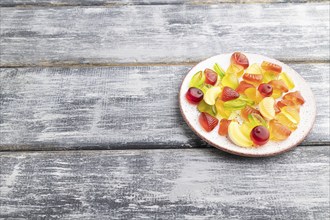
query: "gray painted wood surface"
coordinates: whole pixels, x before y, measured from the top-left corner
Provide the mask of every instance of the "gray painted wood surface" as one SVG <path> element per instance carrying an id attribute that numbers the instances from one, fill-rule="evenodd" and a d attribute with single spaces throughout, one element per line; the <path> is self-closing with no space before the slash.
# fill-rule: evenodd
<path id="1" fill-rule="evenodd" d="M 181 82 L 191 66 L 142 66 L 136 67 L 60 68 L 42 68 L 0 69 L 0 150 L 19 150 L 82 149 L 150 148 L 164 148 L 199 147 L 206 144 L 191 132 L 181 117 L 178 105 L 178 93 Z M 307 145 L 314 144 L 319 145 L 329 143 L 329 64 L 293 64 L 292 67 L 298 71 L 309 83 L 315 93 L 318 109 L 316 122 L 314 128 L 303 144 Z"/>
<path id="2" fill-rule="evenodd" d="M 221 4 L 214 7 L 213 3 L 223 3 L 227 0 L 126 0 L 122 1 L 112 0 L 0 0 L 0 29 L 0 67 L 19 67 L 38 66 L 34 68 L 0 68 L 0 152 L 0 219 L 139 219 L 143 218 L 164 219 L 330 219 L 329 203 L 329 118 L 329 0 L 319 4 Z M 187 128 L 180 115 L 176 101 L 180 82 L 193 63 L 213 55 L 238 50 L 269 55 L 286 62 L 303 75 L 315 92 L 318 110 L 317 120 L 313 130 L 301 146 L 290 152 L 271 158 L 252 159 L 233 156 L 215 149 L 187 149 L 185 148 L 207 146 Z M 271 0 L 228 0 L 235 3 L 274 2 Z M 69 150 L 73 151 L 13 152 L 17 150 Z M 128 148 L 181 148 L 177 149 L 130 150 Z M 306 2 L 302 0 L 283 1 L 288 2 Z M 76 149 L 91 149 L 94 151 L 81 151 Z M 105 151 L 97 149 L 118 149 Z"/>
<path id="3" fill-rule="evenodd" d="M 3 152 L 0 156 L 0 161 L 3 166 L 0 170 L 0 199 L 1 209 L 0 218 L 61 219 L 188 219 L 302 219 L 329 220 L 329 148 L 312 146 L 313 147 L 298 147 L 293 151 L 276 157 L 260 159 L 244 158 L 230 155 L 214 149 L 188 149 L 104 151 L 71 151 L 23 153 Z"/>
<path id="4" fill-rule="evenodd" d="M 13 8 L 1 8 L 1 58 L 0 63 L 1 67 L 14 66 L 29 66 L 34 65 L 45 66 L 75 64 L 95 64 L 104 65 L 116 63 L 166 63 L 195 62 L 216 54 L 237 50 L 268 55 L 284 61 L 329 61 L 329 10 L 328 3 L 321 4 L 247 4 L 243 6 L 236 4 L 206 5 L 172 5 L 96 7 Z"/>
<path id="5" fill-rule="evenodd" d="M 156 5 L 173 4 L 177 5 L 182 4 L 190 4 L 194 5 L 199 4 L 207 4 L 230 3 L 296 3 L 319 2 L 326 2 L 329 0 L 2 0 L 0 2 L 0 6 L 6 7 L 23 6 L 27 5 L 30 6 L 95 6 L 104 5 L 108 6 L 117 5 Z"/>

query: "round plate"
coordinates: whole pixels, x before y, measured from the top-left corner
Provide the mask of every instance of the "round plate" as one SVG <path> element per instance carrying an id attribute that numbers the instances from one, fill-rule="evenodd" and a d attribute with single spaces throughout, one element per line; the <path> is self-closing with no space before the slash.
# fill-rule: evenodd
<path id="1" fill-rule="evenodd" d="M 245 148 L 237 146 L 228 140 L 228 138 L 218 135 L 219 123 L 212 132 L 205 132 L 198 122 L 199 112 L 196 105 L 192 105 L 186 100 L 185 95 L 189 87 L 189 83 L 193 75 L 197 72 L 206 68 L 213 68 L 214 63 L 218 63 L 222 68 L 226 70 L 230 63 L 231 54 L 223 54 L 211 57 L 199 63 L 191 69 L 184 79 L 180 89 L 179 97 L 180 109 L 183 117 L 189 126 L 198 136 L 211 145 L 217 148 L 230 153 L 243 156 L 252 157 L 260 157 L 273 156 L 287 151 L 296 146 L 303 141 L 311 129 L 315 120 L 316 112 L 316 106 L 314 96 L 310 88 L 304 79 L 294 70 L 285 64 L 277 60 L 256 54 L 243 53 L 248 57 L 250 64 L 256 63 L 261 64 L 265 60 L 282 66 L 282 70 L 290 76 L 295 84 L 295 88 L 291 91 L 299 90 L 306 101 L 300 110 L 300 114 L 301 120 L 296 130 L 286 140 L 278 142 L 269 141 L 267 144 L 257 148 Z"/>

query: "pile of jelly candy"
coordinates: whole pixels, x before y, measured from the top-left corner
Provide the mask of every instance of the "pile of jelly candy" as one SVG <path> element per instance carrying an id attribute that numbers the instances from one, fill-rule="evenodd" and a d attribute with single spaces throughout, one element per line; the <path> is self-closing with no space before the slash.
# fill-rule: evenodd
<path id="1" fill-rule="evenodd" d="M 229 68 L 225 72 L 216 62 L 211 70 L 208 68 L 195 74 L 190 81 L 189 88 L 186 94 L 186 99 L 192 104 L 196 105 L 199 112 L 199 123 L 205 131 L 209 132 L 216 128 L 219 123 L 218 134 L 222 136 L 226 136 L 235 144 L 242 147 L 256 147 L 266 144 L 269 140 L 278 141 L 282 141 L 288 138 L 297 127 L 300 121 L 300 117 L 299 113 L 301 105 L 305 102 L 299 91 L 292 91 L 295 85 L 289 75 L 282 71 L 282 66 L 270 62 L 264 61 L 260 65 L 256 63 L 250 65 L 248 58 L 242 53 L 236 52 L 231 55 Z"/>

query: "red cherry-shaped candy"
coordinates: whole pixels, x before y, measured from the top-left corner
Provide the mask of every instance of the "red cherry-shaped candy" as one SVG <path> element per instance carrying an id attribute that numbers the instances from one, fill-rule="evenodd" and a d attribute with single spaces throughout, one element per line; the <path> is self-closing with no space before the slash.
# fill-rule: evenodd
<path id="1" fill-rule="evenodd" d="M 205 82 L 206 84 L 215 85 L 215 84 L 217 81 L 217 73 L 210 69 L 206 68 L 204 71 L 205 77 L 206 77 Z"/>
<path id="2" fill-rule="evenodd" d="M 241 66 L 245 69 L 247 69 L 249 65 L 249 63 L 248 58 L 242 53 L 240 52 L 236 52 L 232 54 L 231 59 L 231 63 L 236 64 Z"/>
<path id="3" fill-rule="evenodd" d="M 192 88 L 189 88 L 186 94 L 186 99 L 192 104 L 197 104 L 203 99 L 203 95 L 204 95 L 202 91 L 199 89 L 194 87 L 190 87 Z"/>
<path id="4" fill-rule="evenodd" d="M 269 84 L 265 83 L 263 83 L 259 85 L 258 89 L 261 95 L 265 97 L 270 97 L 272 95 L 273 91 L 273 87 Z"/>
<path id="5" fill-rule="evenodd" d="M 252 140 L 255 145 L 263 145 L 267 143 L 269 139 L 270 135 L 270 134 L 267 128 L 263 126 L 259 125 L 259 126 L 254 127 L 251 132 L 250 135 L 251 140 Z"/>

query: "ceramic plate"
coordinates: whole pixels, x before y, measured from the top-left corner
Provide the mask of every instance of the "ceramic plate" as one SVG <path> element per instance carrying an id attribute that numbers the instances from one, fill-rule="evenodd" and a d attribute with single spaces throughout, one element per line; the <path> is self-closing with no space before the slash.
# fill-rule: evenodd
<path id="1" fill-rule="evenodd" d="M 210 68 L 213 69 L 213 65 L 217 63 L 224 69 L 226 70 L 230 63 L 231 54 L 222 54 L 207 59 L 199 63 L 190 70 L 184 79 L 180 89 L 179 98 L 180 107 L 183 117 L 191 129 L 201 138 L 211 145 L 217 148 L 230 153 L 243 156 L 254 157 L 263 157 L 276 155 L 287 151 L 296 146 L 303 141 L 311 129 L 315 120 L 316 110 L 316 106 L 314 96 L 310 88 L 304 79 L 294 70 L 287 65 L 277 60 L 256 54 L 243 53 L 248 57 L 250 64 L 256 63 L 261 64 L 265 60 L 282 66 L 282 71 L 287 73 L 292 79 L 295 84 L 295 88 L 291 91 L 299 90 L 305 100 L 305 104 L 301 107 L 300 114 L 301 120 L 296 130 L 286 140 L 278 142 L 269 141 L 267 144 L 257 148 L 243 148 L 236 145 L 231 142 L 225 137 L 218 135 L 219 123 L 213 131 L 209 132 L 204 131 L 198 121 L 199 112 L 196 105 L 193 105 L 188 102 L 185 97 L 185 93 L 189 88 L 189 83 L 193 75 L 197 72 L 206 68 Z"/>

